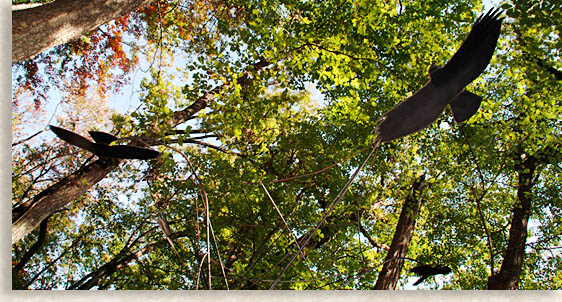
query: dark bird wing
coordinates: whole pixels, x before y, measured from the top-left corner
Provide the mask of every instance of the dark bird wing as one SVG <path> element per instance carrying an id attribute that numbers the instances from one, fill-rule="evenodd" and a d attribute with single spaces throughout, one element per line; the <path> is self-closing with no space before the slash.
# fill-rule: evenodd
<path id="1" fill-rule="evenodd" d="M 431 270 L 432 272 L 433 266 L 431 265 L 427 265 L 420 265 L 410 269 L 410 272 L 414 273 L 417 275 L 430 275 Z"/>
<path id="2" fill-rule="evenodd" d="M 419 90 L 413 95 L 400 103 L 383 115 L 383 119 L 379 124 L 377 128 L 378 134 L 382 142 L 393 140 L 413 133 L 425 128 L 435 121 L 443 111 L 450 100 L 442 95 L 442 90 L 437 88 L 432 82 L 428 82 L 424 87 Z"/>
<path id="3" fill-rule="evenodd" d="M 503 18 L 498 18 L 502 11 L 499 9 L 491 9 L 484 15 L 480 15 L 472 27 L 471 31 L 458 50 L 443 68 L 432 74 L 432 79 L 437 83 L 450 83 L 452 80 L 456 88 L 462 89 L 469 84 L 481 74 L 488 65 L 494 52 L 500 33 Z"/>
<path id="4" fill-rule="evenodd" d="M 96 141 L 96 153 L 98 156 L 105 157 L 127 159 L 151 159 L 157 157 L 160 153 L 151 149 L 133 146 L 123 145 L 108 146 L 112 142 L 118 140 L 118 138 L 111 134 L 103 132 L 97 131 L 89 131 L 90 136 Z"/>
<path id="5" fill-rule="evenodd" d="M 416 281 L 413 285 L 418 285 L 424 281 L 424 280 L 428 278 L 428 275 L 425 275 L 423 276 Z"/>
<path id="6" fill-rule="evenodd" d="M 424 280 L 430 276 L 434 275 L 443 274 L 448 274 L 453 270 L 447 266 L 442 266 L 424 265 L 420 265 L 410 269 L 410 272 L 412 272 L 419 276 L 422 276 L 412 285 L 417 285 L 424 281 Z"/>
<path id="7" fill-rule="evenodd" d="M 57 134 L 55 135 L 66 142 L 86 150 L 95 153 L 95 144 L 87 139 L 71 131 L 67 130 L 54 126 L 50 125 L 50 130 Z"/>
<path id="8" fill-rule="evenodd" d="M 152 159 L 160 155 L 159 152 L 151 149 L 133 146 L 122 145 L 112 146 L 107 145 L 106 142 L 111 142 L 112 139 L 117 139 L 113 135 L 101 132 L 90 132 L 90 135 L 98 142 L 104 142 L 102 143 L 94 143 L 83 137 L 73 132 L 54 126 L 50 126 L 50 129 L 61 139 L 71 144 L 91 152 L 100 157 L 127 159 Z"/>
<path id="9" fill-rule="evenodd" d="M 124 159 L 152 159 L 157 157 L 161 154 L 159 152 L 151 149 L 133 146 L 123 145 L 110 146 L 103 144 L 95 144 L 95 148 L 96 150 L 95 154 L 101 157 L 117 158 Z"/>
<path id="10" fill-rule="evenodd" d="M 118 140 L 118 138 L 111 134 L 99 131 L 88 131 L 89 135 L 93 138 L 96 143 L 107 144 L 109 144 L 114 141 Z"/>
<path id="11" fill-rule="evenodd" d="M 456 96 L 450 104 L 455 121 L 459 124 L 467 120 L 477 112 L 479 108 L 482 101 L 481 97 L 475 94 L 465 90 L 463 92 Z"/>

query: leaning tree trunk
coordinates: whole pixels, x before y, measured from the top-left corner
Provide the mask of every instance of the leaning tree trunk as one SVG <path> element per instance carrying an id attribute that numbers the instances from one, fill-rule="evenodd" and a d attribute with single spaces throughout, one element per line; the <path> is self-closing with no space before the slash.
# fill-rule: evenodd
<path id="1" fill-rule="evenodd" d="M 413 185 L 412 192 L 406 199 L 403 206 L 390 248 L 385 259 L 385 262 L 380 272 L 376 283 L 374 289 L 381 290 L 394 290 L 400 275 L 411 238 L 415 227 L 416 217 L 421 207 L 423 200 L 421 196 L 425 183 L 423 174 Z"/>
<path id="2" fill-rule="evenodd" d="M 518 201 L 514 209 L 512 218 L 508 244 L 502 264 L 501 268 L 498 274 L 493 275 L 488 278 L 488 289 L 493 290 L 507 290 L 516 289 L 518 284 L 523 264 L 527 234 L 527 228 L 531 206 L 531 199 L 533 175 L 536 169 L 537 162 L 536 158 L 530 156 L 521 164 L 517 166 L 518 178 L 518 188 L 517 195 Z"/>
<path id="3" fill-rule="evenodd" d="M 16 208 L 12 212 L 12 244 L 17 242 L 34 229 L 47 217 L 62 208 L 71 201 L 76 199 L 85 193 L 91 187 L 101 180 L 110 172 L 118 166 L 118 161 L 106 161 L 100 159 L 86 166 L 72 174 L 62 179 L 52 186 L 46 189 L 37 195 L 30 201 Z"/>
<path id="4" fill-rule="evenodd" d="M 54 185 L 49 187 L 37 195 L 29 202 L 13 209 L 12 216 L 12 244 L 16 243 L 38 226 L 42 220 L 64 207 L 67 204 L 79 197 L 118 166 L 118 161 L 109 162 L 102 160 L 97 160 L 74 173 L 62 179 Z M 202 96 L 190 105 L 182 110 L 174 112 L 173 117 L 168 121 L 172 127 L 184 122 L 200 111 L 208 106 L 211 101 L 213 101 L 218 92 L 229 84 L 225 83 L 217 87 L 208 91 Z M 250 70 L 257 72 L 268 65 L 268 61 L 262 60 L 250 66 L 252 69 L 245 71 L 242 81 L 251 77 Z M 154 130 L 157 133 L 159 125 L 155 125 Z"/>
<path id="5" fill-rule="evenodd" d="M 153 0 L 90 0 L 86 1 L 78 0 L 56 0 L 56 1 L 43 5 L 21 10 L 12 11 L 12 63 L 33 58 L 37 54 L 49 48 L 66 43 L 79 37 L 107 22 L 127 14 L 151 2 Z"/>

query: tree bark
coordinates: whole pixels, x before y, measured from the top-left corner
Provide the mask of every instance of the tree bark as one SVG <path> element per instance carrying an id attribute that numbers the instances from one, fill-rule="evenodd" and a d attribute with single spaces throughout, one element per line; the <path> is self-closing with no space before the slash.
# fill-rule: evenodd
<path id="1" fill-rule="evenodd" d="M 30 201 L 14 209 L 12 213 L 12 244 L 17 242 L 34 229 L 47 217 L 63 207 L 71 201 L 83 195 L 90 187 L 94 185 L 102 179 L 110 172 L 118 166 L 119 161 L 107 161 L 99 159 L 68 176 L 63 178 L 54 185 L 46 189 L 37 195 Z"/>
<path id="2" fill-rule="evenodd" d="M 530 213 L 533 175 L 536 169 L 537 161 L 535 157 L 529 156 L 520 164 L 516 168 L 518 175 L 518 189 L 517 194 L 518 202 L 513 211 L 513 215 L 510 228 L 508 244 L 499 274 L 489 276 L 487 285 L 489 290 L 509 290 L 516 289 L 519 281 L 525 254 L 525 249 L 527 233 L 527 227 Z"/>
<path id="3" fill-rule="evenodd" d="M 47 4 L 22 10 L 16 10 L 12 12 L 12 63 L 30 59 L 41 52 L 55 46 L 66 43 L 79 37 L 107 22 L 127 14 L 151 2 L 153 0 L 91 0 L 87 1 L 75 0 L 58 0 Z"/>
<path id="4" fill-rule="evenodd" d="M 422 175 L 419 180 L 415 181 L 413 185 L 411 194 L 409 194 L 404 203 L 390 248 L 388 252 L 383 266 L 380 272 L 376 283 L 374 289 L 379 290 L 394 290 L 400 275 L 411 238 L 415 227 L 416 217 L 421 207 L 423 200 L 421 196 L 425 183 L 424 175 Z"/>

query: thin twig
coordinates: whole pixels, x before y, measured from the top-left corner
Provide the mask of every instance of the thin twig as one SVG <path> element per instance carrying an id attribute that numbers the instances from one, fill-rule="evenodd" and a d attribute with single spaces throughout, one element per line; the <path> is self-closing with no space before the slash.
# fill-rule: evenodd
<path id="1" fill-rule="evenodd" d="M 335 289 L 340 289 L 348 283 L 355 278 L 363 275 L 381 266 L 390 261 L 397 259 L 404 259 L 409 260 L 420 263 L 420 262 L 414 259 L 409 258 L 405 257 L 394 257 L 383 262 L 373 267 L 368 267 L 363 269 L 359 272 L 352 275 L 352 276 L 340 278 L 337 280 L 323 285 L 318 288 L 322 288 L 334 283 L 340 282 L 349 279 Z M 327 276 L 323 277 L 311 279 L 301 280 L 279 280 L 278 283 L 304 283 L 320 281 L 331 278 L 333 276 Z M 241 277 L 235 277 L 230 279 L 236 279 L 245 280 L 256 283 L 259 282 L 267 282 L 271 283 L 277 281 L 272 279 L 253 279 Z"/>
<path id="2" fill-rule="evenodd" d="M 480 219 L 485 232 L 486 233 L 487 243 L 490 255 L 490 265 L 491 275 L 494 276 L 494 265 L 495 261 L 494 259 L 493 244 L 492 240 L 481 206 L 481 202 L 499 175 L 498 172 L 488 187 L 487 189 L 485 186 L 485 182 L 483 174 L 480 168 L 471 144 L 461 124 L 459 128 L 469 148 L 469 151 L 473 161 L 475 163 L 480 179 L 483 191 L 480 197 L 475 200 Z"/>
<path id="3" fill-rule="evenodd" d="M 337 204 L 340 202 L 355 178 L 378 148 L 382 142 L 380 139 L 376 139 L 374 143 L 371 146 L 371 150 L 365 159 L 352 175 L 347 183 L 343 188 L 338 195 L 331 204 L 328 210 L 322 217 L 313 230 L 309 234 L 307 238 L 297 253 L 293 255 L 293 256 L 287 265 L 283 269 L 279 275 L 274 283 L 270 286 L 270 290 L 274 289 L 283 275 L 295 259 L 300 252 L 308 243 L 320 226 L 332 212 Z"/>
<path id="4" fill-rule="evenodd" d="M 299 250 L 304 260 L 305 258 L 304 252 L 300 251 L 300 246 L 297 238 L 291 230 L 291 229 L 288 225 L 281 212 L 272 198 L 264 184 L 261 181 L 260 184 L 264 190 L 269 199 L 272 203 L 274 207 L 281 219 L 284 224 L 285 227 L 289 233 L 292 237 L 296 246 Z"/>
<path id="5" fill-rule="evenodd" d="M 26 138 L 19 141 L 13 143 L 12 146 L 13 147 L 26 141 L 30 140 L 36 136 L 46 131 L 47 129 L 45 128 Z"/>
<path id="6" fill-rule="evenodd" d="M 473 161 L 476 166 L 482 186 L 483 188 L 484 186 L 484 177 L 482 171 L 479 166 L 478 162 L 475 156 L 474 152 L 466 134 L 464 131 L 464 127 L 461 124 L 459 128 L 469 148 L 469 151 Z"/>
<path id="7" fill-rule="evenodd" d="M 225 269 L 221 259 L 220 252 L 215 235 L 214 230 L 212 226 L 212 223 L 209 219 L 209 222 L 211 226 L 211 232 L 213 239 L 213 243 L 214 243 L 218 259 L 219 259 L 220 266 L 224 281 L 225 281 L 226 289 L 229 290 L 229 287 L 228 282 L 226 276 Z"/>
<path id="8" fill-rule="evenodd" d="M 201 274 L 202 270 L 202 268 L 204 261 L 201 261 L 199 266 L 197 275 L 196 284 L 196 290 L 198 290 L 199 286 L 199 278 Z M 205 254 L 203 258 L 207 256 Z"/>
<path id="9" fill-rule="evenodd" d="M 192 177 L 196 180 L 195 182 L 200 189 L 202 197 L 204 202 L 206 213 L 206 229 L 207 251 L 208 273 L 209 291 L 211 288 L 211 266 L 210 251 L 211 247 L 210 242 L 210 221 L 209 204 L 206 192 L 202 183 L 197 174 L 195 169 L 193 165 L 187 156 L 182 152 L 175 148 L 168 145 L 164 145 L 164 146 L 173 150 L 177 152 L 185 158 L 192 172 Z M 222 261 L 221 264 L 222 266 Z"/>
<path id="10" fill-rule="evenodd" d="M 405 257 L 395 257 L 390 259 L 389 259 L 373 267 L 369 267 L 364 269 L 360 272 L 352 276 L 350 276 L 354 278 L 365 274 L 387 263 L 388 262 L 398 259 L 402 259 L 409 260 L 420 263 L 418 260 L 413 259 Z M 349 281 L 354 279 L 348 279 L 348 281 L 346 281 L 342 284 L 335 289 L 337 290 L 341 288 L 346 285 Z M 326 286 L 330 284 L 328 284 L 323 285 Z"/>
<path id="11" fill-rule="evenodd" d="M 390 249 L 387 245 L 383 244 L 376 243 L 368 233 L 366 229 L 361 225 L 359 225 L 360 231 L 367 239 L 371 244 L 372 246 L 377 248 L 380 249 L 385 249 L 383 250 L 389 251 Z"/>
<path id="12" fill-rule="evenodd" d="M 300 175 L 290 177 L 286 178 L 269 181 L 263 181 L 264 184 L 265 183 L 278 183 L 307 177 L 322 173 L 331 168 L 332 168 L 337 165 L 347 161 L 353 158 L 364 151 L 371 147 L 369 146 L 364 148 L 363 148 L 358 151 L 354 153 L 350 156 L 330 165 L 319 170 L 312 172 Z M 262 183 L 262 182 L 243 182 L 243 184 L 255 184 Z"/>
<path id="13" fill-rule="evenodd" d="M 295 244 L 298 251 L 297 253 L 300 253 L 303 260 L 307 259 L 306 258 L 305 254 L 302 250 L 298 242 L 298 240 L 296 236 L 291 230 L 278 207 L 277 206 L 264 184 L 260 182 L 261 185 L 266 193 L 266 194 L 272 203 L 275 209 L 279 215 L 285 227 L 293 239 Z M 310 269 L 310 265 L 306 265 L 307 268 L 312 276 L 314 276 L 314 272 Z"/>

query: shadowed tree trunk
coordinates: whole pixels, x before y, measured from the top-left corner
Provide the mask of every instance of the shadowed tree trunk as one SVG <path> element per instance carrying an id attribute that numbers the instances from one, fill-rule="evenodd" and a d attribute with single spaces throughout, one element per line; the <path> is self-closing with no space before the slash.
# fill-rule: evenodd
<path id="1" fill-rule="evenodd" d="M 488 289 L 493 290 L 505 290 L 516 289 L 519 281 L 525 254 L 525 248 L 527 233 L 527 228 L 531 206 L 531 198 L 533 183 L 533 175 L 537 166 L 537 159 L 532 156 L 528 156 L 521 164 L 517 165 L 516 170 L 518 174 L 518 188 L 517 195 L 518 201 L 513 211 L 513 215 L 510 228 L 508 246 L 499 273 L 488 278 Z"/>
<path id="2" fill-rule="evenodd" d="M 381 290 L 385 290 L 394 289 L 400 276 L 404 261 L 413 232 L 415 227 L 416 217 L 421 207 L 423 200 L 421 196 L 425 183 L 424 175 L 422 175 L 419 180 L 415 181 L 412 187 L 412 191 L 405 200 L 394 235 L 390 248 L 385 259 L 385 262 L 380 272 L 376 283 L 374 289 Z"/>
<path id="3" fill-rule="evenodd" d="M 79 37 L 107 22 L 127 14 L 153 1 L 154 0 L 91 0 L 87 1 L 75 0 L 57 0 L 47 4 L 26 9 L 12 11 L 12 62 L 30 59 L 42 51 L 58 45 L 66 43 Z"/>

